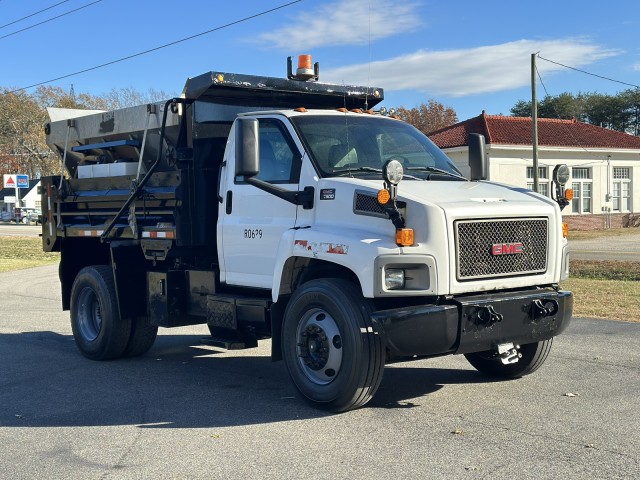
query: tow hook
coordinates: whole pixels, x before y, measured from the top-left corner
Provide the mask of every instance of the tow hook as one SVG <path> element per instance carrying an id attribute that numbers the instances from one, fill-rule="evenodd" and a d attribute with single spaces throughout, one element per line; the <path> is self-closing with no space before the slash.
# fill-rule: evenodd
<path id="1" fill-rule="evenodd" d="M 558 302 L 554 299 L 537 299 L 532 302 L 531 309 L 531 316 L 536 320 L 550 316 L 554 316 L 558 312 L 559 308 Z"/>
<path id="2" fill-rule="evenodd" d="M 491 325 L 495 323 L 503 320 L 503 316 L 494 309 L 492 305 L 486 306 L 477 306 L 477 309 L 475 313 L 475 323 L 479 325 Z"/>
<path id="3" fill-rule="evenodd" d="M 519 351 L 520 346 L 511 343 L 504 344 L 498 345 L 498 354 L 501 361 L 505 365 L 517 363 L 522 356 L 522 355 Z"/>

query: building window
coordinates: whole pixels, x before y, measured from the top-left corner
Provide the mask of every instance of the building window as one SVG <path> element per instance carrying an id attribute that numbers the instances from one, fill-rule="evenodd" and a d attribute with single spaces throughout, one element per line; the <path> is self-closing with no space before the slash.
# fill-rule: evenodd
<path id="1" fill-rule="evenodd" d="M 571 172 L 572 180 L 572 188 L 574 192 L 574 197 L 572 201 L 572 213 L 592 213 L 592 176 L 590 168 L 578 167 L 573 167 Z"/>
<path id="2" fill-rule="evenodd" d="M 538 193 L 548 197 L 549 195 L 549 167 L 545 166 L 541 167 L 538 167 Z M 534 191 L 534 183 L 532 182 L 534 174 L 534 167 L 526 167 L 527 183 L 527 189 Z"/>
<path id="3" fill-rule="evenodd" d="M 549 195 L 549 184 L 544 182 L 539 181 L 538 186 L 538 193 L 548 197 Z M 534 183 L 530 182 L 528 183 L 527 184 L 527 189 L 533 191 L 534 189 Z"/>
<path id="4" fill-rule="evenodd" d="M 631 211 L 631 169 L 627 167 L 613 167 L 612 199 L 612 210 L 615 212 L 627 212 Z"/>
<path id="5" fill-rule="evenodd" d="M 548 173 L 549 169 L 546 165 L 542 167 L 538 167 L 538 175 L 539 179 L 548 179 Z M 527 167 L 527 178 L 533 178 L 533 173 L 534 171 L 533 167 Z"/>

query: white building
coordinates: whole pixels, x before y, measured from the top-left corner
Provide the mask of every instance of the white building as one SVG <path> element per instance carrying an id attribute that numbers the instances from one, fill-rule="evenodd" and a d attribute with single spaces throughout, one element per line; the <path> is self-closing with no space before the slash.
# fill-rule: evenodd
<path id="1" fill-rule="evenodd" d="M 538 119 L 538 141 L 539 193 L 550 196 L 552 168 L 565 162 L 571 169 L 571 177 L 567 186 L 575 191 L 575 199 L 563 211 L 564 219 L 575 229 L 593 229 L 605 226 L 639 226 L 640 220 L 640 137 L 630 135 L 571 120 Z M 460 170 L 468 176 L 468 134 L 479 133 L 485 136 L 490 180 L 533 189 L 532 118 L 487 115 L 483 111 L 481 115 L 431 133 L 429 137 L 454 161 Z"/>

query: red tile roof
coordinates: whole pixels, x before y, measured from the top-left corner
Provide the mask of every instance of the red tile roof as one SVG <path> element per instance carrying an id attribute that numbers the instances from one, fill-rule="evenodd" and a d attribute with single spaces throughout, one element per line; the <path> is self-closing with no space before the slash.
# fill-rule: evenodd
<path id="1" fill-rule="evenodd" d="M 467 138 L 469 133 L 479 133 L 484 135 L 486 144 L 532 145 L 532 119 L 528 117 L 516 117 L 492 115 L 488 115 L 483 111 L 481 115 L 435 131 L 429 134 L 429 138 L 441 148 L 453 148 L 467 145 Z M 543 118 L 538 118 L 538 145 L 543 146 L 572 147 L 585 148 L 607 148 L 640 149 L 640 137 L 634 136 L 572 120 L 563 120 Z"/>

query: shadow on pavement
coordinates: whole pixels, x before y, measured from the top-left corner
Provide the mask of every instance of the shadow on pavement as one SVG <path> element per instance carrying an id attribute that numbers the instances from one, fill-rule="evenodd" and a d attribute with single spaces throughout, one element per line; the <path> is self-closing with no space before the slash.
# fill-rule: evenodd
<path id="1" fill-rule="evenodd" d="M 137 425 L 143 428 L 205 428 L 269 423 L 321 417 L 329 415 L 306 404 L 292 385 L 282 362 L 271 362 L 270 356 L 255 356 L 254 351 L 220 352 L 200 344 L 201 335 L 159 336 L 153 348 L 143 357 L 103 362 L 90 361 L 81 356 L 71 336 L 47 331 L 0 335 L 0 406 L 0 427 L 25 427 Z M 448 384 L 482 383 L 487 380 L 475 371 L 464 370 L 416 368 L 397 365 L 386 369 L 381 387 L 375 397 L 365 408 L 412 408 L 414 399 L 433 393 Z"/>

